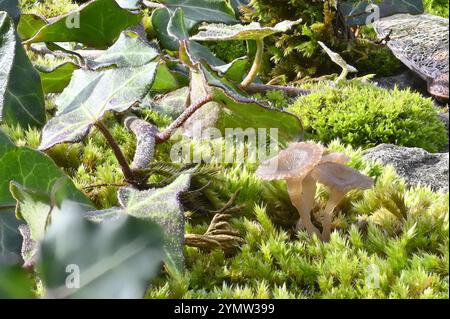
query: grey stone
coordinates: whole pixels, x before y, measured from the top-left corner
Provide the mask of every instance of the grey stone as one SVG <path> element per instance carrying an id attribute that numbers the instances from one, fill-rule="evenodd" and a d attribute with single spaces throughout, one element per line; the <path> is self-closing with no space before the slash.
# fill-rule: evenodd
<path id="1" fill-rule="evenodd" d="M 430 186 L 433 190 L 438 191 L 448 192 L 449 188 L 449 153 L 430 153 L 420 148 L 414 148 L 402 147 L 389 144 L 383 144 L 365 151 L 364 157 L 369 160 L 378 161 L 385 165 L 389 164 L 392 165 L 400 176 L 404 177 L 408 184 L 411 186 L 419 184 Z"/>
<path id="2" fill-rule="evenodd" d="M 399 89 L 403 90 L 409 88 L 414 91 L 417 91 L 427 95 L 426 82 L 420 78 L 412 72 L 408 70 L 396 75 L 386 77 L 382 77 L 374 78 L 373 81 L 377 86 L 390 90 L 394 89 L 395 85 Z"/>
<path id="3" fill-rule="evenodd" d="M 439 112 L 439 117 L 444 124 L 448 132 L 449 128 L 449 113 L 447 113 L 441 112 L 440 114 Z"/>

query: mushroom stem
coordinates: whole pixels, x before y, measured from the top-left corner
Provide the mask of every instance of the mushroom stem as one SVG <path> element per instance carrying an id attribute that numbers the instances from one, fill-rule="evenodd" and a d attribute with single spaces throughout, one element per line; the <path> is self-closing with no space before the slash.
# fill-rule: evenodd
<path id="1" fill-rule="evenodd" d="M 325 208 L 324 209 L 322 213 L 322 224 L 323 228 L 322 232 L 322 236 L 321 236 L 323 241 L 329 241 L 331 233 L 331 228 L 332 222 L 334 215 L 334 210 L 337 206 L 344 196 L 344 194 L 342 193 L 333 193 L 335 194 L 330 194 L 330 197 Z"/>
<path id="2" fill-rule="evenodd" d="M 313 224 L 311 220 L 310 208 L 308 212 L 307 208 L 313 205 L 303 200 L 302 192 L 303 184 L 301 179 L 291 178 L 293 179 L 286 179 L 287 187 L 288 192 L 292 203 L 298 211 L 301 219 L 301 223 L 307 231 L 311 238 L 315 233 L 320 239 L 321 235 L 319 230 Z M 308 190 L 307 193 L 311 193 L 310 183 L 308 180 L 307 185 Z"/>
<path id="3" fill-rule="evenodd" d="M 241 82 L 240 86 L 244 88 L 245 88 L 251 84 L 257 76 L 263 61 L 264 43 L 263 39 L 257 39 L 256 42 L 256 54 L 251 68 L 245 79 Z"/>

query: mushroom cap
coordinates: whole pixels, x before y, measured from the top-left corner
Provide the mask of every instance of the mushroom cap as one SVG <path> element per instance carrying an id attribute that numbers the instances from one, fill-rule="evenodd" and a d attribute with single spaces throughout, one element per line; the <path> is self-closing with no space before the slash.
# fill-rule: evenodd
<path id="1" fill-rule="evenodd" d="M 334 153 L 330 153 L 323 156 L 320 162 L 321 163 L 333 162 L 334 163 L 345 164 L 349 162 L 350 161 L 350 157 L 349 157 L 343 153 L 339 153 L 335 152 Z"/>
<path id="2" fill-rule="evenodd" d="M 360 173 L 356 170 L 347 166 L 338 163 L 328 162 L 318 164 L 311 173 L 312 177 L 320 183 L 325 185 L 334 190 L 346 193 L 347 192 L 353 189 L 367 189 L 373 186 L 373 181 L 371 178 Z"/>
<path id="3" fill-rule="evenodd" d="M 323 153 L 323 147 L 319 145 L 310 143 L 300 142 L 291 144 L 287 149 L 283 150 L 276 156 L 262 163 L 256 171 L 256 175 L 263 180 L 273 180 L 297 178 L 303 178 L 319 163 Z"/>

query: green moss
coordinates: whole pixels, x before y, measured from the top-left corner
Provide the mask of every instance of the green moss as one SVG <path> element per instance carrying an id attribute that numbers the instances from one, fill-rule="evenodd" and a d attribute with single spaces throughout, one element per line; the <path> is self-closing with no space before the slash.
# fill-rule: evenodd
<path id="1" fill-rule="evenodd" d="M 434 108 L 432 100 L 424 98 L 419 94 L 407 90 L 403 91 L 396 89 L 389 91 L 367 84 L 352 81 L 335 88 L 327 87 L 320 83 L 316 88 L 321 91 L 307 96 L 300 97 L 288 110 L 298 115 L 303 121 L 307 133 L 306 137 L 327 143 L 337 138 L 354 146 L 371 147 L 383 143 L 390 143 L 405 146 L 420 147 L 432 152 L 436 152 L 446 145 L 448 138 L 443 124 L 438 117 L 438 111 Z"/>
<path id="2" fill-rule="evenodd" d="M 220 59 L 228 63 L 229 63 L 236 59 L 247 55 L 247 48 L 245 42 L 241 41 L 221 41 L 217 42 L 210 42 L 202 43 L 205 45 Z"/>
<path id="3" fill-rule="evenodd" d="M 431 14 L 440 16 L 448 18 L 449 16 L 449 2 L 445 0 L 423 0 L 425 11 Z"/>
<path id="4" fill-rule="evenodd" d="M 61 15 L 69 12 L 79 7 L 73 1 L 69 0 L 47 0 L 40 2 L 35 1 L 37 0 L 20 0 L 19 2 L 23 13 L 31 13 L 40 15 L 44 17 L 49 18 Z"/>
<path id="5" fill-rule="evenodd" d="M 330 242 L 326 243 L 310 239 L 304 231 L 294 235 L 289 229 L 284 230 L 272 221 L 271 200 L 261 192 L 265 184 L 254 177 L 252 165 L 245 171 L 242 166 L 228 168 L 223 173 L 227 178 L 223 187 L 232 189 L 238 185 L 247 187 L 239 200 L 254 205 L 249 208 L 250 216 L 236 218 L 233 224 L 245 237 L 245 243 L 234 257 L 226 258 L 221 251 L 204 253 L 195 248 L 186 247 L 187 271 L 183 274 L 161 275 L 147 292 L 147 298 L 448 298 L 448 231 L 448 194 L 433 193 L 429 188 L 421 187 L 407 189 L 403 180 L 399 179 L 391 167 L 383 168 L 377 164 L 365 162 L 362 158 L 362 151 L 346 147 L 337 141 L 329 145 L 330 149 L 347 153 L 351 158 L 350 165 L 375 178 L 375 188 L 366 192 L 352 192 L 339 207 L 339 213 L 333 224 L 335 229 Z M 395 198 L 399 193 L 406 206 L 406 219 L 399 219 L 386 207 L 376 199 L 382 198 Z M 202 233 L 208 225 L 204 223 L 197 225 L 189 224 L 186 229 L 190 232 Z M 324 191 L 322 187 L 317 193 L 319 205 L 323 204 Z M 278 193 L 285 193 L 285 186 L 281 183 L 278 187 Z M 234 175 L 242 172 L 240 182 L 235 182 Z M 391 218 L 391 223 L 379 222 Z M 431 225 L 436 228 L 432 232 Z"/>

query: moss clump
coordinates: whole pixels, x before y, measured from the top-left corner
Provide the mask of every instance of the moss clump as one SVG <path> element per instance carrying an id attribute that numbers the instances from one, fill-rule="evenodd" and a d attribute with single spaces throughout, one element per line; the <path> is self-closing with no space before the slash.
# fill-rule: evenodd
<path id="1" fill-rule="evenodd" d="M 290 32 L 270 37 L 266 40 L 268 53 L 266 58 L 267 64 L 263 69 L 262 78 L 269 81 L 271 77 L 284 76 L 289 80 L 296 80 L 317 75 L 326 75 L 340 72 L 339 67 L 332 62 L 319 46 L 318 41 L 324 42 L 334 51 L 340 54 L 352 65 L 356 67 L 361 74 L 376 74 L 380 76 L 394 75 L 402 65 L 387 48 L 374 43 L 376 37 L 375 33 L 364 27 L 355 39 L 347 37 L 343 28 L 336 28 L 336 0 L 317 1 L 299 0 L 279 0 L 275 2 L 270 0 L 251 0 L 250 5 L 252 10 L 244 10 L 244 20 L 258 21 L 262 23 L 271 25 L 284 20 L 291 20 L 302 19 L 302 24 L 294 28 Z"/>
<path id="2" fill-rule="evenodd" d="M 247 48 L 245 42 L 241 41 L 221 41 L 217 42 L 213 42 L 203 43 L 205 45 L 220 59 L 228 63 L 229 63 L 236 59 L 247 55 Z"/>
<path id="3" fill-rule="evenodd" d="M 449 16 L 449 2 L 445 0 L 423 0 L 425 11 L 431 14 L 448 18 Z"/>
<path id="4" fill-rule="evenodd" d="M 67 0 L 47 0 L 39 2 L 35 0 L 20 0 L 19 2 L 23 13 L 28 13 L 37 14 L 47 18 L 58 16 L 69 12 L 76 9 L 78 6 L 75 1 Z"/>
<path id="5" fill-rule="evenodd" d="M 337 138 L 354 146 L 371 147 L 383 143 L 390 143 L 403 146 L 420 147 L 432 152 L 438 151 L 448 143 L 448 137 L 444 125 L 438 117 L 438 112 L 435 108 L 431 99 L 424 98 L 419 94 L 406 90 L 402 91 L 396 89 L 389 91 L 370 84 L 365 84 L 356 81 L 352 81 L 335 88 L 322 85 L 317 87 L 320 91 L 300 98 L 287 110 L 298 115 L 303 121 L 307 137 L 327 143 Z"/>

